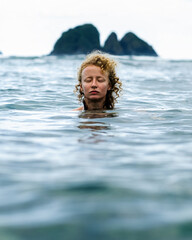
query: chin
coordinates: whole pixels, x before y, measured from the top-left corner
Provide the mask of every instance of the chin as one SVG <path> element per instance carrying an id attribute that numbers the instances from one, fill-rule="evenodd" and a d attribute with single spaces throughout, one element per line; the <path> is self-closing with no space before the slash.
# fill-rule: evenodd
<path id="1" fill-rule="evenodd" d="M 101 101 L 103 99 L 98 96 L 93 96 L 89 98 L 89 100 L 96 101 Z"/>
<path id="2" fill-rule="evenodd" d="M 90 101 L 92 99 L 103 99 L 99 96 L 97 95 L 93 95 L 89 97 Z"/>

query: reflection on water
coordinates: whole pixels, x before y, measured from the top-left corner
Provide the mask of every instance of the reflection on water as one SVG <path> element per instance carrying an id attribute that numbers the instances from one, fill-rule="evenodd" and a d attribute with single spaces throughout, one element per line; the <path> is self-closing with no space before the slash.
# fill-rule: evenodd
<path id="1" fill-rule="evenodd" d="M 106 118 L 117 117 L 118 115 L 117 113 L 113 112 L 109 112 L 98 110 L 96 111 L 86 111 L 82 112 L 79 116 L 79 118 L 88 119 L 102 118 Z M 95 130 L 109 130 L 110 128 L 110 126 L 104 122 L 100 121 L 84 121 L 79 123 L 81 124 L 78 127 L 78 128 L 83 129 L 90 129 L 94 131 Z"/>
<path id="2" fill-rule="evenodd" d="M 99 118 L 107 118 L 116 117 L 119 115 L 115 112 L 110 112 L 98 110 L 93 110 L 95 111 L 86 111 L 82 112 L 79 116 L 79 118 L 84 118 L 88 119 Z"/>
<path id="3" fill-rule="evenodd" d="M 78 128 L 83 129 L 99 130 L 109 130 L 110 128 L 107 124 L 102 122 L 97 122 L 92 121 L 88 122 L 81 122 L 81 123 L 78 127 Z"/>
<path id="4" fill-rule="evenodd" d="M 106 141 L 105 138 L 104 138 L 99 134 L 94 133 L 90 135 L 86 135 L 86 136 L 77 140 L 81 143 L 86 143 L 90 144 L 94 143 L 94 144 L 102 142 L 105 142 Z"/>
<path id="5" fill-rule="evenodd" d="M 86 129 L 91 130 L 91 135 L 87 134 L 84 137 L 84 138 L 79 139 L 79 142 L 90 143 L 97 143 L 101 142 L 106 141 L 101 134 L 103 131 L 101 130 L 109 130 L 111 129 L 110 124 L 103 121 L 102 120 L 102 118 L 109 118 L 116 117 L 119 115 L 115 112 L 110 112 L 98 110 L 96 111 L 85 111 L 81 113 L 80 112 L 79 118 L 82 119 L 97 119 L 97 121 L 90 120 L 82 120 L 78 126 L 79 129 Z M 99 122 L 98 119 L 99 118 L 101 119 Z M 105 138 L 106 136 L 106 132 L 104 132 L 105 134 Z"/>

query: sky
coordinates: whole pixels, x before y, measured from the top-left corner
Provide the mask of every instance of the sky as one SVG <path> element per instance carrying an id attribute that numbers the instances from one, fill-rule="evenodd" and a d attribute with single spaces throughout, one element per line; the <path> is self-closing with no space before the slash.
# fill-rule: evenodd
<path id="1" fill-rule="evenodd" d="M 129 31 L 133 32 L 139 37 L 151 45 L 162 58 L 179 59 L 192 59 L 192 0 L 98 0 L 96 1 L 84 0 L 0 0 L 0 50 L 4 55 L 25 56 L 37 56 L 49 54 L 51 52 L 56 41 L 61 35 L 64 32 L 71 28 L 87 23 L 91 23 L 96 26 L 100 34 L 100 39 L 102 46 L 106 39 L 111 32 L 116 32 L 119 40 Z"/>

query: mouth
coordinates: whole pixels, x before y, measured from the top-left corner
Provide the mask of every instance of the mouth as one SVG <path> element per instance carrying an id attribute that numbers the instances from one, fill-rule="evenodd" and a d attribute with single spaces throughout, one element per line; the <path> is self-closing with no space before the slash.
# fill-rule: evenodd
<path id="1" fill-rule="evenodd" d="M 90 94 L 98 94 L 100 92 L 96 91 L 91 91 Z"/>

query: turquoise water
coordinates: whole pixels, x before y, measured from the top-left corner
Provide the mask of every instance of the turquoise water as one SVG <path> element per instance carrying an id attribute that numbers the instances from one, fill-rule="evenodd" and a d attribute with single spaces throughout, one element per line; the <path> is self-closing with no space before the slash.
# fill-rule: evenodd
<path id="1" fill-rule="evenodd" d="M 73 109 L 79 106 L 76 97 L 73 92 L 76 81 L 76 75 L 77 69 L 84 56 L 79 55 L 60 57 L 0 57 L 0 93 L 1 97 L 0 112 L 0 240 L 50 240 L 54 239 L 79 240 L 92 240 L 96 239 L 109 240 L 145 239 L 150 240 L 187 240 L 192 238 L 192 118 L 192 61 L 176 60 L 167 60 L 159 58 L 143 58 L 115 57 L 119 62 L 118 72 L 123 84 L 123 93 L 115 109 L 110 111 L 96 112 L 74 112 Z"/>

